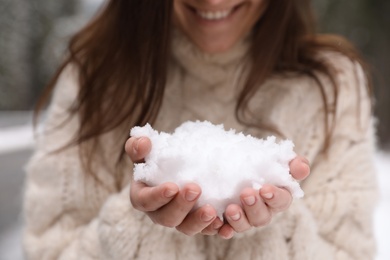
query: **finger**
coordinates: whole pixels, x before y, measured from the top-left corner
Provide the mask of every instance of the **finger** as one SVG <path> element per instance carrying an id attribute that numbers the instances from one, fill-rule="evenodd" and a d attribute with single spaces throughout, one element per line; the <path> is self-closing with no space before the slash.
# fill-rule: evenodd
<path id="1" fill-rule="evenodd" d="M 279 188 L 271 185 L 264 185 L 260 190 L 260 194 L 263 200 L 268 206 L 271 211 L 276 213 L 277 212 L 283 211 L 287 209 L 291 204 L 292 200 L 292 196 L 291 193 L 287 190 L 283 188 Z"/>
<path id="2" fill-rule="evenodd" d="M 230 239 L 234 236 L 234 232 L 235 233 L 233 228 L 228 224 L 224 224 L 220 229 L 218 233 L 221 238 L 226 239 Z"/>
<path id="3" fill-rule="evenodd" d="M 206 205 L 202 207 L 193 212 L 188 215 L 187 216 L 181 224 L 176 227 L 177 230 L 187 235 L 192 236 L 201 232 L 209 225 L 213 222 L 216 217 L 216 213 L 215 209 L 211 206 L 210 205 Z"/>
<path id="4" fill-rule="evenodd" d="M 245 215 L 245 214 L 240 206 L 235 204 L 230 204 L 226 209 L 225 213 L 226 219 L 235 232 L 242 232 L 248 230 L 252 227 Z"/>
<path id="5" fill-rule="evenodd" d="M 245 213 L 249 223 L 253 226 L 258 227 L 267 225 L 271 220 L 272 216 L 270 211 L 268 207 L 264 202 L 260 196 L 259 191 L 251 188 L 246 188 L 241 194 L 240 198 L 242 202 Z"/>
<path id="6" fill-rule="evenodd" d="M 186 217 L 189 213 L 195 204 L 201 193 L 201 190 L 199 186 L 195 184 L 187 184 L 170 202 L 163 207 L 156 211 L 150 213 L 149 215 L 152 219 L 152 220 L 161 225 L 169 227 L 176 227 L 181 224 Z"/>
<path id="7" fill-rule="evenodd" d="M 290 172 L 293 178 L 297 180 L 304 180 L 310 173 L 310 169 L 309 162 L 306 158 L 301 156 L 298 156 L 292 160 L 289 165 L 290 167 Z"/>
<path id="8" fill-rule="evenodd" d="M 152 146 L 150 139 L 146 137 L 134 138 L 136 137 L 131 137 L 126 141 L 125 148 L 126 153 L 128 154 L 130 158 L 134 163 L 138 163 L 143 161 L 145 157 L 145 156 L 149 154 Z"/>
<path id="9" fill-rule="evenodd" d="M 205 235 L 216 235 L 221 227 L 222 227 L 224 223 L 223 222 L 220 218 L 216 217 L 218 218 L 213 219 L 215 220 L 205 228 L 203 229 L 201 233 Z"/>
<path id="10" fill-rule="evenodd" d="M 141 211 L 145 212 L 154 211 L 162 207 L 171 201 L 179 191 L 179 187 L 173 183 L 166 183 L 153 187 L 148 187 L 145 183 L 137 181 L 133 181 L 131 184 L 130 195 L 130 200 L 134 208 Z"/>

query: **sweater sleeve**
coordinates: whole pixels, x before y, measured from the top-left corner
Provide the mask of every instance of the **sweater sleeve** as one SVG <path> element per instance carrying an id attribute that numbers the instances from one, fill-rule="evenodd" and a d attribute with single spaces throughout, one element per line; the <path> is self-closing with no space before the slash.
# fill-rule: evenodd
<path id="1" fill-rule="evenodd" d="M 285 214 L 285 237 L 291 249 L 290 253 L 291 259 L 304 259 L 309 256 L 319 259 L 373 259 L 375 252 L 375 243 L 373 233 L 373 214 L 377 199 L 377 195 L 372 155 L 372 145 L 369 139 L 356 142 L 344 138 L 331 145 L 330 152 L 334 154 L 328 157 L 324 156 L 318 157 L 312 166 L 312 176 L 307 179 L 303 185 L 305 196 L 303 200 L 298 200 L 294 202 L 289 212 Z"/>
<path id="2" fill-rule="evenodd" d="M 85 173 L 82 169 L 77 146 L 54 152 L 68 142 L 77 130 L 78 124 L 77 119 L 73 118 L 66 121 L 69 108 L 77 96 L 77 85 L 75 73 L 68 67 L 60 77 L 45 121 L 43 132 L 38 139 L 36 149 L 26 168 L 27 174 L 25 186 L 24 212 L 25 222 L 23 244 L 25 257 L 32 260 L 61 259 L 154 259 L 158 259 L 157 254 L 165 259 L 175 259 L 174 244 L 169 242 L 176 236 L 181 236 L 172 229 L 163 228 L 153 224 L 144 214 L 133 209 L 129 199 L 129 184 L 119 191 L 115 184 L 115 179 L 106 167 L 99 167 L 95 173 L 100 182 Z M 183 236 L 177 244 L 192 250 L 188 238 Z M 132 170 L 129 162 L 128 175 Z M 158 243 L 155 241 L 168 241 Z"/>
<path id="3" fill-rule="evenodd" d="M 293 259 L 306 259 L 304 252 L 310 250 L 314 259 L 373 259 L 375 252 L 375 244 L 373 232 L 373 215 L 377 200 L 377 190 L 374 162 L 373 158 L 375 147 L 374 128 L 373 119 L 371 115 L 371 101 L 366 89 L 366 82 L 361 66 L 345 58 L 335 55 L 335 57 L 330 56 L 331 62 L 335 64 L 339 89 L 335 119 L 335 125 L 327 152 L 320 152 L 323 140 L 317 140 L 316 145 L 306 146 L 316 153 L 307 153 L 312 163 L 311 174 L 302 184 L 305 194 L 304 200 L 295 201 L 292 211 L 288 213 L 295 224 L 285 228 L 292 233 L 287 235 L 292 251 Z M 310 119 L 312 126 L 307 126 L 307 132 L 314 127 L 318 131 L 322 131 L 323 127 L 316 127 L 315 125 L 323 126 L 323 117 L 318 115 Z M 325 135 L 315 133 L 306 138 L 318 138 Z M 304 228 L 306 232 L 297 232 L 297 229 Z M 300 235 L 304 234 L 304 241 Z"/>
<path id="4" fill-rule="evenodd" d="M 63 260 L 91 259 L 200 259 L 198 245 L 194 239 L 181 234 L 175 230 L 153 224 L 147 216 L 141 212 L 137 211 L 130 205 L 128 185 L 118 192 L 109 192 L 83 174 L 78 166 L 77 153 L 68 154 L 64 152 L 53 156 L 41 155 L 38 150 L 27 167 L 28 176 L 26 186 L 24 212 L 25 216 L 24 243 L 25 259 L 38 260 L 65 259 Z M 189 253 L 189 257 L 184 256 Z"/>

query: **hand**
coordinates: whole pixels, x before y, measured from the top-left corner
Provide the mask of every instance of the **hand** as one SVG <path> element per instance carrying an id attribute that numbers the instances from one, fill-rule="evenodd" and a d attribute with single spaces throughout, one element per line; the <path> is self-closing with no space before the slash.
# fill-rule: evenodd
<path id="1" fill-rule="evenodd" d="M 191 213 L 191 211 L 201 193 L 200 187 L 195 184 L 187 184 L 181 191 L 175 183 L 165 183 L 154 187 L 150 187 L 141 182 L 132 181 L 131 185 L 130 198 L 132 204 L 136 209 L 146 213 L 151 219 L 155 223 L 168 227 L 174 227 L 181 232 L 188 235 L 193 235 L 199 233 L 207 235 L 213 235 L 218 234 L 223 238 L 227 239 L 232 238 L 235 232 L 243 232 L 253 227 L 263 226 L 267 224 L 271 221 L 273 214 L 285 210 L 290 206 L 292 199 L 290 192 L 283 188 L 279 188 L 271 185 L 264 185 L 260 191 L 249 188 L 243 190 L 240 196 L 243 206 L 232 204 L 228 206 L 225 212 L 227 223 L 224 224 L 216 215 L 215 209 L 208 204 Z M 133 162 L 142 162 L 145 156 L 150 152 L 151 146 L 150 140 L 145 137 L 140 138 L 130 138 L 126 143 L 125 149 Z M 298 156 L 290 162 L 290 171 L 292 176 L 297 180 L 304 180 L 309 174 L 310 170 L 308 161 L 304 158 Z"/>
<path id="2" fill-rule="evenodd" d="M 194 211 L 192 209 L 201 194 L 201 190 L 199 186 L 195 184 L 187 184 L 180 190 L 176 184 L 172 183 L 165 183 L 151 188 L 142 182 L 132 181 L 130 192 L 130 199 L 134 208 L 143 212 L 148 215 L 153 222 L 167 227 L 174 227 L 179 231 L 187 235 L 194 235 L 198 233 L 202 233 L 208 235 L 212 235 L 217 234 L 223 223 L 217 216 L 215 209 L 211 205 L 206 205 Z M 132 137 L 126 142 L 125 149 L 133 162 L 142 162 L 151 149 L 151 143 L 149 139 L 145 137 L 137 138 Z"/>
<path id="3" fill-rule="evenodd" d="M 227 223 L 223 225 L 219 231 L 220 236 L 227 239 L 232 238 L 235 232 L 243 232 L 253 227 L 258 227 L 267 225 L 271 221 L 274 214 L 288 209 L 292 201 L 292 196 L 288 190 L 271 185 L 264 185 L 259 191 L 251 188 L 244 189 L 241 193 L 240 198 L 242 205 L 232 204 L 227 207 L 225 212 L 225 216 Z M 298 156 L 290 162 L 290 172 L 293 178 L 297 180 L 303 180 L 309 175 L 310 169 L 308 160 L 304 157 Z"/>

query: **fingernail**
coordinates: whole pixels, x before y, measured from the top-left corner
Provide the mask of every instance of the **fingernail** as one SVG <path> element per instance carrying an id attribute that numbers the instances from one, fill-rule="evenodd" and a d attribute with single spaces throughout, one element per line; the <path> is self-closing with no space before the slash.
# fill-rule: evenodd
<path id="1" fill-rule="evenodd" d="M 199 193 L 200 192 L 191 191 L 187 191 L 185 195 L 185 199 L 190 202 L 195 200 L 198 197 Z"/>
<path id="2" fill-rule="evenodd" d="M 218 229 L 222 227 L 223 223 L 224 222 L 218 222 L 214 224 L 213 225 L 213 229 Z"/>
<path id="3" fill-rule="evenodd" d="M 202 215 L 201 218 L 203 221 L 207 222 L 211 221 L 214 217 L 215 216 L 210 215 L 206 213 Z"/>
<path id="4" fill-rule="evenodd" d="M 309 173 L 310 173 L 310 167 L 307 163 L 304 167 L 306 169 L 303 169 Z"/>
<path id="5" fill-rule="evenodd" d="M 249 206 L 251 206 L 255 204 L 255 198 L 254 196 L 251 196 L 244 198 L 245 205 L 246 204 Z"/>
<path id="6" fill-rule="evenodd" d="M 274 195 L 272 194 L 274 193 L 264 193 L 266 194 L 262 194 L 262 198 L 263 197 L 267 199 L 272 199 Z"/>
<path id="7" fill-rule="evenodd" d="M 139 143 L 139 142 L 141 138 L 137 139 L 136 139 L 133 144 L 133 151 L 136 155 L 138 153 Z"/>
<path id="8" fill-rule="evenodd" d="M 169 189 L 165 191 L 164 194 L 165 197 L 170 198 L 174 196 L 177 192 L 173 190 L 171 190 Z"/>
<path id="9" fill-rule="evenodd" d="M 231 239 L 233 237 L 234 233 L 232 232 L 231 232 L 226 236 L 225 235 L 224 239 Z"/>
<path id="10" fill-rule="evenodd" d="M 239 212 L 236 214 L 229 217 L 234 221 L 236 221 L 240 219 L 240 213 Z"/>
<path id="11" fill-rule="evenodd" d="M 135 150 L 138 151 L 139 151 L 139 147 L 140 143 L 146 140 L 148 138 L 145 137 L 142 137 L 138 138 L 135 142 Z"/>

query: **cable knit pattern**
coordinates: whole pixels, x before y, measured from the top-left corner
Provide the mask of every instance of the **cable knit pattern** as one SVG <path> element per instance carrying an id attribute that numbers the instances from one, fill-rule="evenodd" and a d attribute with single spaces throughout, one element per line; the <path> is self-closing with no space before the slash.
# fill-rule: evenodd
<path id="1" fill-rule="evenodd" d="M 36 151 L 26 168 L 27 174 L 24 211 L 25 215 L 24 250 L 27 259 L 143 259 L 265 259 L 269 260 L 296 259 L 373 259 L 375 252 L 372 230 L 372 217 L 377 197 L 376 181 L 373 166 L 374 133 L 369 107 L 370 101 L 364 89 L 365 81 L 359 66 L 341 55 L 333 53 L 324 53 L 324 58 L 338 70 L 337 81 L 340 87 L 335 126 L 328 154 L 320 153 L 324 143 L 324 112 L 320 91 L 314 81 L 304 76 L 276 77 L 269 79 L 253 97 L 249 105 L 251 116 L 276 125 L 284 136 L 294 141 L 296 153 L 306 156 L 312 163 L 312 174 L 301 184 L 306 194 L 303 199 L 294 201 L 288 210 L 275 216 L 271 224 L 262 228 L 254 228 L 229 240 L 199 235 L 188 237 L 172 229 L 153 224 L 144 214 L 133 209 L 129 200 L 129 182 L 132 166 L 131 161 L 126 161 L 125 178 L 122 182 L 122 190 L 117 190 L 115 177 L 110 172 L 116 161 L 116 156 L 124 147 L 116 141 L 115 132 L 103 136 L 107 150 L 108 167 L 96 167 L 96 174 L 105 186 L 83 173 L 78 155 L 78 146 L 56 153 L 49 153 L 71 139 L 78 129 L 77 117 L 56 128 L 67 116 L 67 110 L 77 96 L 77 72 L 68 67 L 59 79 L 46 121 L 44 133 L 39 137 Z M 186 120 L 206 120 L 264 138 L 270 132 L 247 128 L 239 124 L 234 116 L 235 100 L 242 83 L 240 76 L 244 70 L 248 42 L 244 40 L 236 45 L 229 53 L 209 55 L 200 52 L 182 36 L 175 35 L 172 61 L 170 65 L 169 78 L 162 108 L 157 120 L 153 127 L 161 131 L 171 131 Z M 321 79 L 330 94 L 330 86 L 325 77 Z M 330 96 L 329 103 L 335 98 Z"/>

